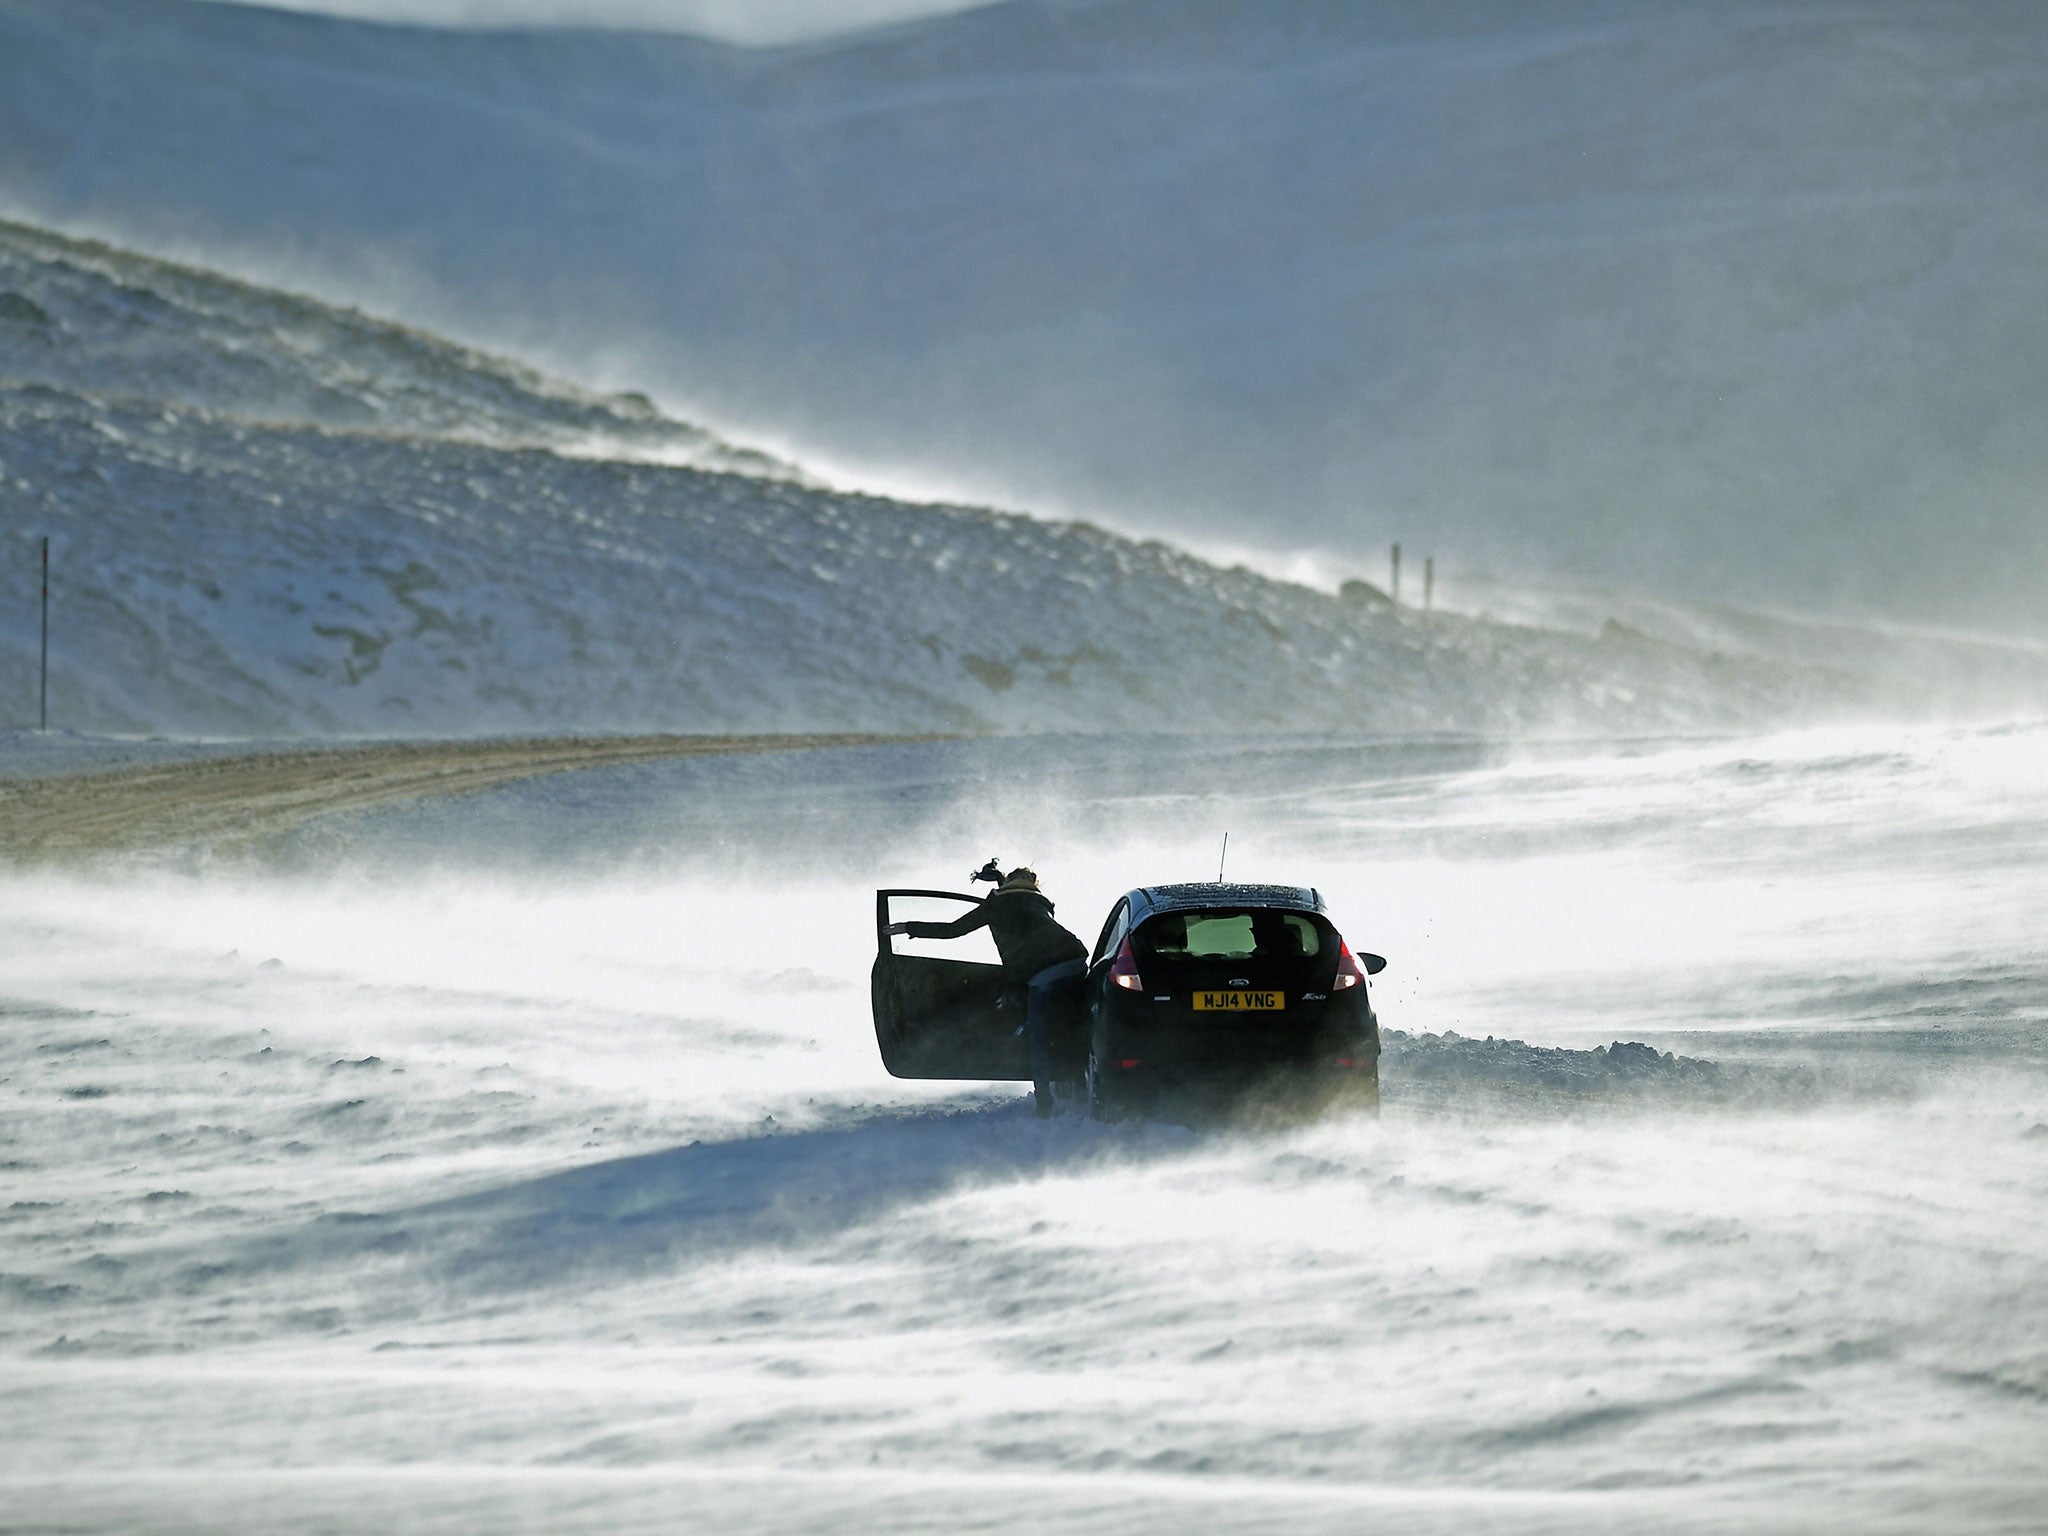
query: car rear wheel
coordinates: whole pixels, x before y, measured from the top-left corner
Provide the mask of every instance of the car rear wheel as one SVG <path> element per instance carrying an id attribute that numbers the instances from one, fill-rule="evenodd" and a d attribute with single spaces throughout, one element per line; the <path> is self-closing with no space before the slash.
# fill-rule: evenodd
<path id="1" fill-rule="evenodd" d="M 1090 1117 L 1101 1122 L 1112 1122 L 1123 1118 L 1124 1107 L 1116 1090 L 1103 1070 L 1097 1057 L 1091 1049 L 1086 1066 L 1085 1084 Z"/>

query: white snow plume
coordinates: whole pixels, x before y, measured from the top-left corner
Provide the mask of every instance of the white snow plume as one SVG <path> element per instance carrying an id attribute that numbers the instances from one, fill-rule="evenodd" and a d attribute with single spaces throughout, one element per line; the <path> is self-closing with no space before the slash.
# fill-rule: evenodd
<path id="1" fill-rule="evenodd" d="M 637 397 L 597 397 L 422 334 L 217 276 L 10 224 L 0 236 L 0 471 L 16 600 L 0 615 L 0 699 L 17 722 L 35 718 L 37 536 L 54 537 L 52 722 L 73 729 L 295 734 L 682 728 L 1122 729 L 1667 730 L 1870 709 L 2015 709 L 2048 699 L 2048 662 L 2031 650 L 1850 636 L 1814 655 L 1730 654 L 1626 632 L 1580 634 L 1413 613 L 1299 587 L 1077 523 L 857 496 L 735 470 L 782 468 L 662 416 Z M 1935 699 L 1892 676 L 1941 658 L 1955 681 Z"/>
<path id="2" fill-rule="evenodd" d="M 1504 6 L 1485 1 L 1021 0 L 863 35 L 769 50 L 597 31 L 437 31 L 171 0 L 17 0 L 0 11 L 0 199 L 43 220 L 189 251 L 578 371 L 600 357 L 714 425 L 748 424 L 834 464 L 907 464 L 1003 504 L 1109 511 L 1121 528 L 1351 556 L 1399 538 L 1459 569 L 1543 568 L 1672 593 L 2039 632 L 2048 547 L 2037 496 L 2048 466 L 2034 403 L 2048 393 L 2048 230 L 2039 167 L 2048 161 L 2048 11 L 2037 5 L 1848 0 Z"/>

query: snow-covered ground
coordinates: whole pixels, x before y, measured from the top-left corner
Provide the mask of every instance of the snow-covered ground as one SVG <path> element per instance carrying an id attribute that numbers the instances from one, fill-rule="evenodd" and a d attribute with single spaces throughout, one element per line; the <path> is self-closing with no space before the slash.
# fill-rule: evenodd
<path id="1" fill-rule="evenodd" d="M 261 855 L 156 854 L 11 875 L 0 893 L 1 1157 L 0 1528 L 159 1531 L 1043 1530 L 1732 1531 L 2021 1531 L 2038 1527 L 2048 1375 L 2048 951 L 2048 731 L 2039 725 L 1550 746 L 1331 738 L 1038 738 L 641 765 L 317 824 Z M 1313 880 L 1349 934 L 1392 958 L 1375 991 L 1390 1036 L 1384 1116 L 1261 1134 L 1034 1120 L 1014 1086 L 902 1084 L 881 1074 L 865 1012 L 875 884 L 956 884 L 989 852 L 1035 860 L 1067 921 L 1086 932 L 1130 882 L 1206 876 L 1227 828 L 1233 875 Z"/>
<path id="2" fill-rule="evenodd" d="M 1335 572 L 1373 570 L 1393 538 L 1462 571 L 1528 568 L 1683 594 L 2041 632 L 2048 299 L 2048 10 L 2033 4 L 1871 0 L 1496 4 L 1488 0 L 1017 0 L 884 32 L 771 50 L 598 30 L 414 30 L 185 0 L 10 0 L 0 8 L 0 206 L 411 319 L 621 389 L 918 499 L 993 501 L 1279 555 L 1312 550 Z"/>
<path id="3" fill-rule="evenodd" d="M 1927 716 L 2038 708 L 2048 699 L 2048 658 L 2039 647 L 1732 615 L 1666 602 L 1661 632 L 1569 616 L 1528 625 L 1392 611 L 1080 524 L 844 493 L 624 396 L 600 397 L 419 332 L 213 274 L 19 225 L 0 225 L 0 486 L 8 599 L 0 602 L 0 718 L 36 719 L 38 538 L 53 537 L 51 721 L 81 731 L 426 735 L 557 730 L 878 729 L 1341 729 L 1550 732 L 1719 728 L 1887 711 Z M 1613 593 L 1607 612 L 1633 614 L 1643 601 Z"/>
<path id="4" fill-rule="evenodd" d="M 615 766 L 204 844 L 9 867 L 0 914 L 0 1531 L 781 1530 L 2024 1531 L 2048 1501 L 2048 949 L 2048 657 L 2040 641 L 2046 26 L 2032 8 L 1827 0 L 1803 6 L 1015 0 L 880 33 L 757 51 L 669 35 L 389 28 L 191 0 L 0 0 L 0 525 L 0 778 L 197 761 L 268 738 L 848 728 L 960 732 L 966 739 Z M 1012 1085 L 904 1084 L 881 1072 L 866 1013 L 874 886 L 957 884 L 990 853 L 1034 863 L 1081 932 L 1133 882 L 1208 877 L 1227 831 L 1232 876 L 1314 882 L 1352 939 L 1384 954 L 1385 1116 L 1258 1132 L 1036 1120 Z M 1299 559 L 1370 572 L 1393 537 L 1444 557 L 1435 613 L 1277 579 Z M 39 541 L 53 539 L 51 736 L 34 734 Z M 1084 521 L 846 490 L 883 472 Z"/>

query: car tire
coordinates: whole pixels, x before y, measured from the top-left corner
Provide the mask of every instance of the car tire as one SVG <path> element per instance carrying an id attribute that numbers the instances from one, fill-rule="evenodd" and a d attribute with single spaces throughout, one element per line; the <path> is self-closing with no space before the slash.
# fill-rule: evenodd
<path id="1" fill-rule="evenodd" d="M 1123 1118 L 1123 1107 L 1116 1092 L 1111 1086 L 1092 1050 L 1087 1060 L 1085 1081 L 1088 1109 L 1091 1118 L 1099 1122 L 1113 1122 Z"/>

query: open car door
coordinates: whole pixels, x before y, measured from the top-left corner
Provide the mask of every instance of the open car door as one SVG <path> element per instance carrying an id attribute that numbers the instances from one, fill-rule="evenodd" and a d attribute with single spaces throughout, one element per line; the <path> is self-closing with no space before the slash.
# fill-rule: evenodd
<path id="1" fill-rule="evenodd" d="M 877 954 L 871 977 L 872 1011 L 884 1067 L 895 1077 L 922 1079 L 1030 1080 L 1029 1050 L 1020 1028 L 1025 1018 L 1020 995 L 1015 1006 L 1002 1008 L 1004 981 L 991 936 L 984 928 L 955 941 L 915 940 L 887 933 L 892 923 L 906 920 L 951 922 L 979 904 L 977 896 L 927 890 L 881 890 L 876 899 Z"/>

